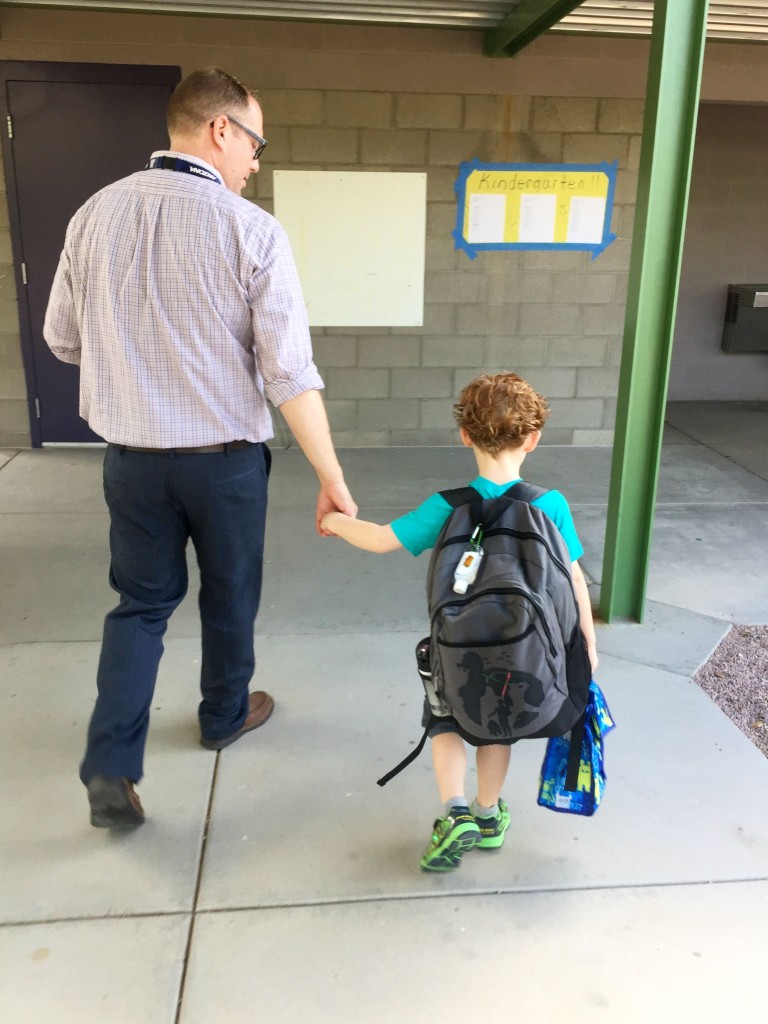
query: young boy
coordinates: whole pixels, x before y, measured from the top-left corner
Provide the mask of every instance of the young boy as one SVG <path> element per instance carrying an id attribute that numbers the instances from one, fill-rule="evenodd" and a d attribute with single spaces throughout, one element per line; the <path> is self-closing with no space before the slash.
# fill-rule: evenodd
<path id="1" fill-rule="evenodd" d="M 512 740 L 481 744 L 476 747 L 477 795 L 470 808 L 465 793 L 466 747 L 453 718 L 440 719 L 430 730 L 433 763 L 444 814 L 435 821 L 433 834 L 419 864 L 423 871 L 447 871 L 457 867 L 464 852 L 472 848 L 500 848 L 511 819 L 500 793 L 508 769 Z M 513 372 L 479 376 L 463 389 L 453 410 L 463 444 L 473 449 L 479 474 L 470 484 L 485 498 L 498 497 L 519 479 L 523 459 L 536 448 L 549 411 L 546 401 L 526 382 Z M 382 553 L 404 548 L 416 555 L 433 546 L 452 509 L 439 494 L 434 494 L 411 512 L 384 526 L 329 511 L 322 520 L 322 528 L 365 550 Z M 558 491 L 551 490 L 533 502 L 553 520 L 565 540 L 570 555 L 572 576 L 580 614 L 580 623 L 587 645 L 593 672 L 597 665 L 594 627 L 587 585 L 577 559 L 583 554 L 567 502 Z M 429 708 L 425 701 L 425 727 L 429 719 Z"/>

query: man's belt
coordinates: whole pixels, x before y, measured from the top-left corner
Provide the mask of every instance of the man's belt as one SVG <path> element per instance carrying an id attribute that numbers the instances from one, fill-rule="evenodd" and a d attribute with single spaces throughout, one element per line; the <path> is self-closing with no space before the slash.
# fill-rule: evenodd
<path id="1" fill-rule="evenodd" d="M 175 454 L 199 454 L 222 453 L 243 448 L 255 443 L 241 439 L 225 443 L 193 447 L 156 448 L 152 447 L 142 447 L 120 444 L 115 445 L 119 450 L 146 453 Z"/>

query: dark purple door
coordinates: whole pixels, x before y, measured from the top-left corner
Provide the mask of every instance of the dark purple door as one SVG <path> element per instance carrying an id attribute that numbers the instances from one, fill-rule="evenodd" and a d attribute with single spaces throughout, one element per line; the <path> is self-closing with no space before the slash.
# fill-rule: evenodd
<path id="1" fill-rule="evenodd" d="M 78 414 L 79 368 L 58 361 L 46 346 L 42 331 L 49 294 L 69 219 L 88 197 L 107 184 L 143 167 L 153 149 L 167 147 L 165 112 L 170 93 L 180 76 L 176 68 L 130 68 L 95 65 L 51 65 L 17 64 L 21 74 L 14 74 L 16 61 L 2 64 L 11 137 L 3 140 L 22 333 L 31 415 L 33 444 L 100 441 Z"/>

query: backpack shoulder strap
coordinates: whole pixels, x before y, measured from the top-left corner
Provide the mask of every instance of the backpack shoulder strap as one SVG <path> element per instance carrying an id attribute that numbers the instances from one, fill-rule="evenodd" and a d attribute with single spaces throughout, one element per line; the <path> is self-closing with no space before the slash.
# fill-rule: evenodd
<path id="1" fill-rule="evenodd" d="M 503 496 L 524 501 L 530 504 L 537 499 L 548 493 L 549 488 L 544 488 L 538 485 L 524 481 L 518 481 L 505 491 Z"/>
<path id="2" fill-rule="evenodd" d="M 503 496 L 524 501 L 530 504 L 547 493 L 549 489 L 526 481 L 518 481 L 503 492 Z M 461 488 L 449 489 L 438 492 L 440 496 L 454 509 L 471 502 L 484 500 L 479 492 L 472 485 Z"/>
<path id="3" fill-rule="evenodd" d="M 439 495 L 454 509 L 466 504 L 476 501 L 482 501 L 482 495 L 473 487 L 467 486 L 462 488 L 458 488 L 440 491 Z"/>

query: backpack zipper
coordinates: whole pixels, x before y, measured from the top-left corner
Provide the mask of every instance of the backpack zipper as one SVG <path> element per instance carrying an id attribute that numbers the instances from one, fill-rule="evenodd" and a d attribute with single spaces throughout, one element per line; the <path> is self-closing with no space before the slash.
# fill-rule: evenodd
<path id="1" fill-rule="evenodd" d="M 446 540 L 440 545 L 439 551 L 442 551 L 443 549 L 456 544 L 467 544 L 471 540 L 472 534 L 468 534 L 466 535 L 457 536 Z"/>
<path id="2" fill-rule="evenodd" d="M 513 530 L 509 528 L 499 527 L 486 531 L 485 538 L 496 535 L 505 535 L 512 536 L 519 539 L 532 540 L 536 541 L 544 546 L 553 563 L 566 575 L 570 577 L 571 575 L 568 569 L 553 552 L 545 539 L 537 534 L 533 533 Z"/>
<path id="3" fill-rule="evenodd" d="M 523 597 L 525 601 L 533 607 L 540 620 L 542 627 L 550 646 L 550 651 L 553 657 L 557 657 L 557 649 L 548 624 L 541 610 L 524 589 L 517 587 L 487 589 L 472 595 L 464 600 L 446 601 L 437 607 L 431 618 L 431 633 L 433 629 L 437 618 L 445 608 L 453 606 L 463 606 L 480 597 L 493 594 L 501 595 L 513 593 Z"/>
<path id="4" fill-rule="evenodd" d="M 525 631 L 511 640 L 502 641 L 505 644 L 516 643 L 524 639 L 536 630 L 532 622 Z M 499 645 L 500 641 L 495 640 L 493 641 L 473 641 L 471 645 L 473 648 L 494 647 Z M 468 646 L 466 643 L 453 643 L 443 640 L 438 640 L 438 645 L 450 648 L 464 648 Z"/>
<path id="5" fill-rule="evenodd" d="M 571 579 L 571 574 L 568 569 L 553 552 L 544 538 L 534 533 L 512 530 L 508 528 L 498 527 L 484 531 L 484 539 L 497 535 L 507 535 L 522 539 L 533 540 L 543 545 L 553 563 L 567 576 Z M 471 539 L 471 534 L 449 538 L 440 545 L 440 551 L 457 544 L 467 544 Z"/>

